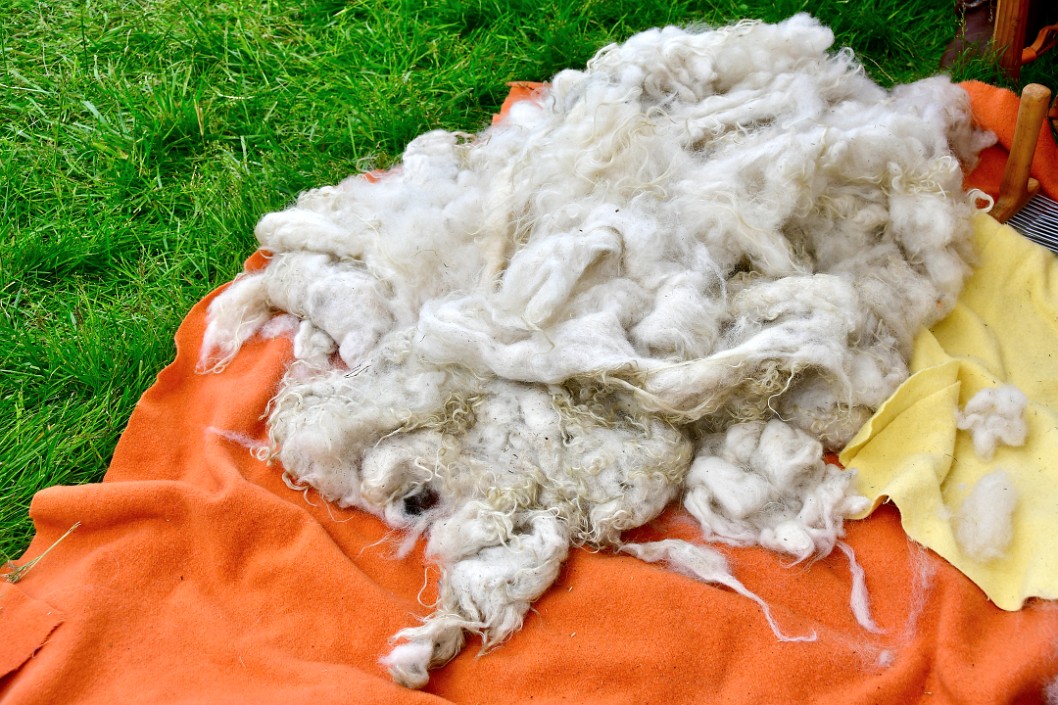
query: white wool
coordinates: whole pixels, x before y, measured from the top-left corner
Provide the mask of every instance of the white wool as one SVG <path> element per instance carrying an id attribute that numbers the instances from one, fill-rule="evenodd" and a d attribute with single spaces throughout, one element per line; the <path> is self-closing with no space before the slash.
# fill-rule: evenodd
<path id="1" fill-rule="evenodd" d="M 1018 502 L 1018 492 L 1009 474 L 1004 469 L 998 469 L 979 479 L 960 507 L 954 519 L 955 537 L 960 548 L 968 557 L 980 562 L 987 562 L 1003 556 L 1013 537 L 1013 515 Z"/>
<path id="2" fill-rule="evenodd" d="M 957 428 L 964 430 L 969 430 L 972 434 L 975 453 L 983 460 L 991 460 L 998 445 L 1019 446 L 1023 445 L 1028 433 L 1027 425 L 1024 419 L 1024 414 L 1027 404 L 1027 398 L 1023 392 L 1013 385 L 1004 385 L 999 387 L 983 389 L 972 397 L 961 411 L 956 412 Z"/>
<path id="3" fill-rule="evenodd" d="M 732 425 L 724 432 L 703 436 L 685 483 L 684 505 L 702 524 L 707 537 L 736 545 L 761 545 L 801 560 L 831 551 L 841 533 L 841 518 L 866 508 L 866 499 L 849 493 L 851 474 L 823 462 L 821 444 L 806 433 L 777 419 L 766 422 L 750 422 Z"/>
<path id="4" fill-rule="evenodd" d="M 857 561 L 852 547 L 843 541 L 838 541 L 837 546 L 846 556 L 850 565 L 850 571 L 853 583 L 853 587 L 850 598 L 850 606 L 856 619 L 863 628 L 872 633 L 880 633 L 884 631 L 874 622 L 870 609 L 868 592 L 866 588 L 866 577 L 864 569 Z M 887 665 L 884 661 L 891 658 L 891 654 L 887 658 L 884 653 L 879 656 L 880 665 Z"/>
<path id="5" fill-rule="evenodd" d="M 1058 705 L 1058 674 L 1053 679 L 1048 682 L 1045 686 L 1042 693 L 1044 705 Z"/>
<path id="6" fill-rule="evenodd" d="M 333 338 L 309 320 L 302 320 L 299 325 L 293 337 L 293 355 L 300 365 L 315 370 L 323 369 L 328 367 L 332 356 L 335 352 L 337 345 Z"/>
<path id="7" fill-rule="evenodd" d="M 893 665 L 903 656 L 913 651 L 920 620 L 930 598 L 939 561 L 928 549 L 908 538 L 907 543 L 907 558 L 910 571 L 910 582 L 904 587 L 908 602 L 902 626 L 889 632 L 892 637 L 886 640 L 888 648 L 878 651 L 875 663 L 879 668 L 887 668 Z M 885 633 L 882 629 L 875 633 Z"/>
<path id="8" fill-rule="evenodd" d="M 705 582 L 721 584 L 755 602 L 760 606 L 769 625 L 778 639 L 785 642 L 806 642 L 815 641 L 817 636 L 814 632 L 808 635 L 791 637 L 781 632 L 766 602 L 747 588 L 731 574 L 724 556 L 715 550 L 683 541 L 670 539 L 656 542 L 621 545 L 620 550 L 647 562 L 663 562 L 680 572 Z"/>
<path id="9" fill-rule="evenodd" d="M 228 441 L 235 443 L 244 447 L 256 456 L 261 455 L 267 455 L 267 445 L 260 442 L 256 439 L 246 434 L 211 426 L 210 426 L 205 429 L 206 434 L 210 434 L 218 436 Z"/>
<path id="10" fill-rule="evenodd" d="M 989 140 L 972 127 L 967 95 L 943 77 L 885 91 L 867 79 L 849 51 L 827 53 L 834 35 L 805 14 L 776 25 L 748 22 L 709 31 L 654 29 L 600 51 L 584 71 L 562 71 L 536 98 L 514 105 L 506 120 L 473 138 L 437 130 L 409 143 L 400 167 L 375 179 L 354 178 L 302 194 L 294 207 L 263 217 L 255 233 L 272 259 L 265 270 L 241 278 L 211 304 L 199 369 L 219 371 L 274 312 L 300 318 L 292 364 L 271 407 L 268 425 L 275 453 L 291 476 L 339 504 L 373 512 L 394 526 L 428 534 L 428 556 L 441 567 L 438 605 L 421 626 L 402 631 L 387 663 L 397 681 L 415 687 L 463 647 L 464 631 L 477 631 L 490 646 L 516 631 L 532 601 L 550 586 L 571 545 L 619 548 L 684 566 L 690 573 L 746 594 L 725 567 L 706 570 L 707 549 L 667 544 L 657 555 L 623 545 L 621 533 L 649 521 L 680 494 L 710 539 L 770 548 L 801 560 L 833 550 L 848 515 L 863 508 L 845 473 L 821 462 L 822 449 L 841 447 L 904 378 L 914 333 L 950 311 L 965 276 L 971 202 L 961 195 L 962 169 Z"/>
<path id="11" fill-rule="evenodd" d="M 203 336 L 202 353 L 196 369 L 200 372 L 221 372 L 237 353 L 243 343 L 264 327 L 272 317 L 272 312 L 265 294 L 266 280 L 262 273 L 240 275 L 224 293 L 216 298 L 209 306 L 209 324 Z"/>
<path id="12" fill-rule="evenodd" d="M 302 327 L 306 322 L 299 319 L 295 316 L 290 314 L 281 314 L 273 317 L 259 329 L 258 334 L 265 339 L 272 339 L 282 337 L 288 337 L 296 334 L 300 327 Z"/>
<path id="13" fill-rule="evenodd" d="M 408 642 L 396 646 L 381 662 L 391 673 L 395 681 L 409 688 L 420 688 L 426 685 L 429 679 L 427 671 L 433 655 L 433 643 L 419 642 Z"/>

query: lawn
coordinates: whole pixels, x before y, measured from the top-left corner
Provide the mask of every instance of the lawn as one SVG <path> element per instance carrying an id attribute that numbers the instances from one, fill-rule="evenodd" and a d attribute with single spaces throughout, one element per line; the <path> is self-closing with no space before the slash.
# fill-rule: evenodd
<path id="1" fill-rule="evenodd" d="M 99 481 L 133 406 L 174 354 L 173 333 L 187 310 L 208 291 L 233 277 L 255 245 L 251 229 L 262 214 L 285 207 L 302 190 L 395 162 L 408 140 L 429 129 L 479 131 L 503 100 L 508 80 L 545 79 L 564 67 L 581 67 L 597 48 L 658 24 L 720 24 L 744 17 L 778 20 L 808 7 L 857 53 L 871 77 L 886 85 L 931 75 L 956 27 L 951 0 L 683 1 L 645 5 L 637 0 L 506 2 L 494 1 L 304 0 L 298 3 L 272 1 L 110 0 L 55 2 L 12 0 L 0 19 L 0 416 L 0 561 L 20 555 L 33 532 L 27 513 L 31 496 L 45 486 Z M 1000 80 L 987 61 L 961 66 L 956 76 Z M 1054 56 L 1026 71 L 1023 79 L 1058 76 Z"/>

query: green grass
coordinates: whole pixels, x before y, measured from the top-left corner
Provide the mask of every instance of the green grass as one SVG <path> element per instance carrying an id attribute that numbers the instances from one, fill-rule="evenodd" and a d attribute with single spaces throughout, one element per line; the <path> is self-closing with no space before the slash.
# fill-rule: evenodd
<path id="1" fill-rule="evenodd" d="M 888 85 L 930 75 L 955 27 L 950 0 L 869 0 L 683 1 L 651 4 L 636 0 L 540 1 L 264 0 L 89 0 L 61 2 L 10 0 L 0 19 L 0 419 L 0 559 L 18 556 L 33 532 L 26 512 L 33 493 L 46 486 L 98 481 L 137 399 L 174 355 L 172 336 L 184 313 L 210 289 L 232 278 L 254 246 L 252 226 L 263 213 L 286 206 L 299 191 L 393 162 L 411 138 L 431 128 L 477 131 L 499 107 L 511 79 L 546 79 L 561 68 L 581 66 L 600 46 L 661 23 L 723 23 L 746 16 L 777 20 L 808 7 L 858 53 L 871 76 Z M 980 60 L 959 69 L 959 77 L 999 78 Z M 1053 59 L 1025 75 L 1057 76 Z"/>

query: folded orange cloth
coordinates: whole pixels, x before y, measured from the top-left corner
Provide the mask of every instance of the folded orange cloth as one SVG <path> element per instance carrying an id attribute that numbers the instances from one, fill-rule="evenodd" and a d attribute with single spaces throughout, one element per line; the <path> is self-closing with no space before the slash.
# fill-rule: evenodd
<path id="1" fill-rule="evenodd" d="M 194 373 L 209 297 L 192 309 L 177 334 L 177 357 L 138 403 L 102 484 L 49 488 L 36 495 L 31 510 L 38 534 L 24 558 L 36 557 L 76 522 L 82 524 L 16 585 L 0 582 L 0 699 L 4 704 L 137 702 L 254 703 L 638 703 L 975 703 L 1040 702 L 1058 671 L 1058 605 L 1037 600 L 1014 614 L 997 609 L 971 581 L 933 554 L 908 541 L 891 506 L 849 526 L 848 540 L 864 569 L 880 635 L 864 631 L 852 616 L 850 565 L 841 553 L 793 569 L 765 550 L 727 550 L 735 575 L 770 604 L 781 628 L 788 634 L 818 633 L 813 643 L 779 643 L 754 603 L 721 587 L 707 585 L 625 556 L 574 550 L 556 585 L 537 602 L 520 632 L 498 648 L 480 657 L 472 646 L 433 675 L 426 692 L 408 691 L 393 684 L 378 663 L 390 635 L 428 612 L 437 572 L 424 564 L 421 544 L 398 559 L 400 539 L 374 517 L 325 505 L 313 492 L 294 492 L 283 483 L 280 468 L 257 461 L 247 448 L 266 439 L 262 414 L 291 355 L 287 339 L 253 340 L 219 376 Z M 675 536 L 693 540 L 699 533 L 693 522 L 674 509 L 630 538 L 641 540 Z M 1006 111 L 981 117 L 1008 120 Z M 258 255 L 247 266 L 263 265 Z"/>
<path id="2" fill-rule="evenodd" d="M 982 153 L 980 163 L 967 180 L 967 186 L 981 189 L 994 197 L 998 195 L 1007 153 L 1012 144 L 1019 102 L 1018 96 L 1010 91 L 976 81 L 968 81 L 959 85 L 971 96 L 973 111 L 979 124 L 994 132 L 998 139 L 998 144 Z M 1041 128 L 1031 167 L 1031 175 L 1040 181 L 1042 191 L 1051 198 L 1058 200 L 1058 149 L 1051 135 L 1049 123 L 1045 120 Z"/>

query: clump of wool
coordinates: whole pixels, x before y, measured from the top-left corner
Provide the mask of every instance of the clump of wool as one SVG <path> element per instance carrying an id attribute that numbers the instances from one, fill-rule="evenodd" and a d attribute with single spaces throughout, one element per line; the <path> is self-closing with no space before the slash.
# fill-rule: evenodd
<path id="1" fill-rule="evenodd" d="M 961 410 L 956 412 L 956 421 L 958 429 L 971 431 L 975 453 L 983 460 L 991 460 L 1000 444 L 1011 446 L 1022 446 L 1029 432 L 1024 417 L 1028 399 L 1021 390 L 1011 384 L 983 389 L 973 396 Z"/>
<path id="2" fill-rule="evenodd" d="M 759 545 L 803 560 L 815 555 L 826 555 L 833 549 L 840 535 L 838 524 L 842 517 L 865 510 L 868 502 L 864 497 L 848 494 L 848 475 L 835 466 L 824 463 L 821 443 L 803 431 L 777 419 L 733 424 L 723 432 L 704 435 L 698 442 L 694 460 L 685 481 L 684 505 L 700 522 L 707 538 L 737 545 Z"/>
<path id="3" fill-rule="evenodd" d="M 1019 493 L 1006 470 L 998 469 L 980 478 L 961 505 L 954 518 L 955 537 L 958 545 L 964 554 L 979 562 L 987 562 L 1003 556 L 1013 537 L 1013 515 L 1018 503 Z"/>
<path id="4" fill-rule="evenodd" d="M 398 682 L 415 687 L 462 648 L 467 631 L 493 646 L 516 632 L 529 607 L 553 582 L 570 546 L 612 547 L 748 594 L 716 551 L 687 544 L 628 545 L 620 537 L 681 497 L 710 539 L 741 545 L 760 544 L 800 560 L 833 550 L 848 515 L 863 508 L 845 473 L 821 461 L 822 448 L 840 448 L 906 376 L 913 334 L 950 311 L 967 271 L 970 202 L 961 193 L 962 169 L 989 140 L 972 127 L 967 95 L 942 76 L 886 91 L 868 79 L 849 51 L 829 52 L 834 34 L 804 14 L 775 25 L 747 22 L 711 30 L 654 29 L 602 50 L 583 70 L 562 71 L 535 98 L 515 104 L 504 121 L 475 137 L 432 131 L 410 142 L 399 167 L 375 179 L 354 178 L 302 194 L 294 206 L 262 218 L 255 233 L 272 260 L 264 270 L 241 277 L 211 304 L 200 369 L 221 371 L 245 342 L 279 312 L 299 318 L 293 362 L 270 408 L 268 424 L 276 456 L 290 476 L 339 504 L 371 511 L 392 525 L 427 534 L 427 556 L 441 568 L 437 605 L 421 625 L 404 630 L 384 662 Z M 868 625 L 865 599 L 854 599 L 857 618 Z"/>

